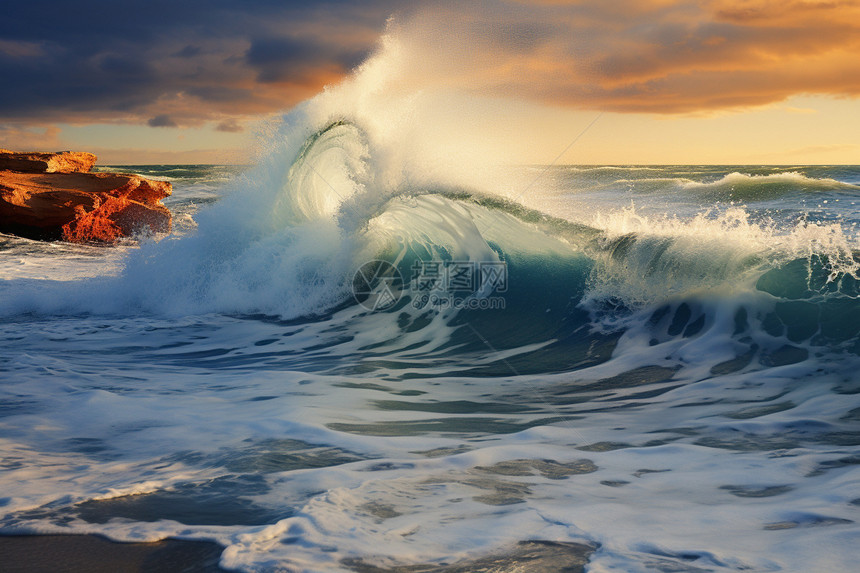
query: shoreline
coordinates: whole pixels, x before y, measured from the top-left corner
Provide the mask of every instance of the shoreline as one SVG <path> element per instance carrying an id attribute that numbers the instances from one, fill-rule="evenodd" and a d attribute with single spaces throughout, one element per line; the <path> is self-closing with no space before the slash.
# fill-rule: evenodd
<path id="1" fill-rule="evenodd" d="M 116 542 L 100 536 L 91 534 L 48 535 L 0 534 L 0 567 L 6 573 L 43 573 L 47 571 L 62 571 L 66 573 L 225 573 L 229 571 L 218 566 L 223 547 L 213 542 L 170 539 L 154 542 Z"/>
<path id="2" fill-rule="evenodd" d="M 220 568 L 219 561 L 224 548 L 211 541 L 168 539 L 156 542 L 116 542 L 95 534 L 16 534 L 8 535 L 0 534 L 0 562 L 4 573 L 43 573 L 47 571 L 61 571 L 65 573 L 229 573 L 233 570 Z M 341 564 L 346 568 L 361 573 L 470 573 L 474 571 L 500 571 L 513 564 L 564 573 L 582 573 L 596 547 L 582 543 L 541 540 L 519 541 L 504 551 L 453 564 L 424 564 L 383 567 L 370 564 L 359 558 L 344 559 Z"/>

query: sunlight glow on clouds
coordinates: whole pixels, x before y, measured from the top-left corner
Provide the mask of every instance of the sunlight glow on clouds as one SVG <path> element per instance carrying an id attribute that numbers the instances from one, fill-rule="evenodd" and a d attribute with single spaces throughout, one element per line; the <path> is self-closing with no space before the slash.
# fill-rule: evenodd
<path id="1" fill-rule="evenodd" d="M 460 91 L 481 97 L 517 99 L 558 111 L 559 121 L 569 113 L 602 111 L 634 116 L 704 118 L 730 113 L 745 113 L 770 105 L 780 105 L 785 118 L 817 112 L 824 98 L 846 98 L 857 115 L 860 90 L 860 0 L 799 0 L 500 0 L 408 2 L 381 0 L 359 4 L 343 1 L 307 2 L 252 0 L 239 4 L 225 0 L 191 0 L 178 4 L 162 0 L 126 5 L 119 19 L 114 2 L 95 0 L 70 13 L 54 0 L 36 0 L 6 8 L 0 27 L 0 76 L 5 80 L 0 95 L 0 146 L 21 146 L 28 142 L 74 143 L 57 134 L 55 125 L 109 124 L 150 127 L 162 135 L 176 128 L 222 134 L 240 145 L 256 120 L 290 107 L 341 80 L 379 46 L 382 34 L 396 35 L 404 54 L 388 88 L 411 93 L 425 88 Z M 857 140 L 830 142 L 834 149 L 845 149 Z M 797 106 L 791 102 L 801 96 L 813 105 Z"/>
<path id="2" fill-rule="evenodd" d="M 465 86 L 533 98 L 550 103 L 585 109 L 599 109 L 623 112 L 682 113 L 750 107 L 780 101 L 797 94 L 823 94 L 854 97 L 860 94 L 860 8 L 856 2 L 752 1 L 623 0 L 615 2 L 584 0 L 565 2 L 528 2 L 487 16 L 486 3 L 468 4 L 472 8 L 427 9 L 403 26 L 421 40 L 414 43 L 429 54 L 441 50 L 450 56 L 448 67 L 442 57 L 436 73 L 457 78 Z M 438 28 L 443 25 L 450 31 L 440 42 Z"/>

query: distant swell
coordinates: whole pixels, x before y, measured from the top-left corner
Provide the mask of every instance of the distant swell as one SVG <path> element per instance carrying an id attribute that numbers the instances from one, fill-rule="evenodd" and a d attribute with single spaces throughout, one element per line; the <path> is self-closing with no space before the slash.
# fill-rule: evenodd
<path id="1" fill-rule="evenodd" d="M 830 178 L 812 178 L 797 172 L 787 172 L 762 175 L 751 175 L 733 171 L 716 181 L 707 183 L 692 181 L 686 181 L 679 183 L 682 189 L 705 195 L 714 199 L 730 199 L 746 201 L 767 200 L 790 194 L 799 194 L 830 191 L 841 192 L 855 192 L 860 190 L 860 186 L 838 181 Z"/>

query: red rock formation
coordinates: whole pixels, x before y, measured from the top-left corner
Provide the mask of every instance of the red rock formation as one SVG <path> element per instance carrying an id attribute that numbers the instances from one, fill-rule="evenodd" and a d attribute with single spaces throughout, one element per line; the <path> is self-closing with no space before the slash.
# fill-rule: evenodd
<path id="1" fill-rule="evenodd" d="M 107 173 L 18 173 L 0 170 L 0 231 L 34 239 L 110 243 L 140 231 L 163 233 L 169 232 L 171 227 L 171 213 L 159 201 L 171 194 L 171 183 L 149 180 L 135 175 Z"/>
<path id="2" fill-rule="evenodd" d="M 27 152 L 16 152 L 0 149 L 0 170 L 7 170 L 25 173 L 58 173 L 89 172 L 97 160 L 94 154 L 83 152 L 72 152 L 68 151 L 53 153 Z"/>

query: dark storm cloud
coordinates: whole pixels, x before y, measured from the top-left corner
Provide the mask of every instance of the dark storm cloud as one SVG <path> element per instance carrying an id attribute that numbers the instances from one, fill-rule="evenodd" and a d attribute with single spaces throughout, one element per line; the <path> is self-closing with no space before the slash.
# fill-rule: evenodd
<path id="1" fill-rule="evenodd" d="M 147 123 L 150 127 L 178 127 L 178 124 L 172 119 L 167 115 L 163 114 L 154 117 L 148 120 Z"/>
<path id="2" fill-rule="evenodd" d="M 350 2 L 328 1 L 314 3 L 278 0 L 186 0 L 182 2 L 158 0 L 130 3 L 101 0 L 83 0 L 70 9 L 68 3 L 55 0 L 36 0 L 4 6 L 0 20 L 0 123 L 132 121 L 163 127 L 165 118 L 178 125 L 197 124 L 208 119 L 275 111 L 298 102 L 349 71 L 373 48 L 389 14 L 403 4 L 382 0 L 357 6 Z"/>
<path id="3" fill-rule="evenodd" d="M 187 45 L 179 51 L 172 55 L 175 57 L 184 58 L 192 58 L 199 55 L 202 51 L 199 46 Z"/>
<path id="4" fill-rule="evenodd" d="M 255 39 L 246 55 L 248 64 L 258 71 L 257 80 L 265 83 L 302 80 L 320 67 L 330 66 L 342 71 L 348 71 L 356 66 L 367 57 L 369 50 L 360 48 L 339 46 L 328 38 L 317 40 L 306 40 L 288 37 L 276 37 Z"/>

